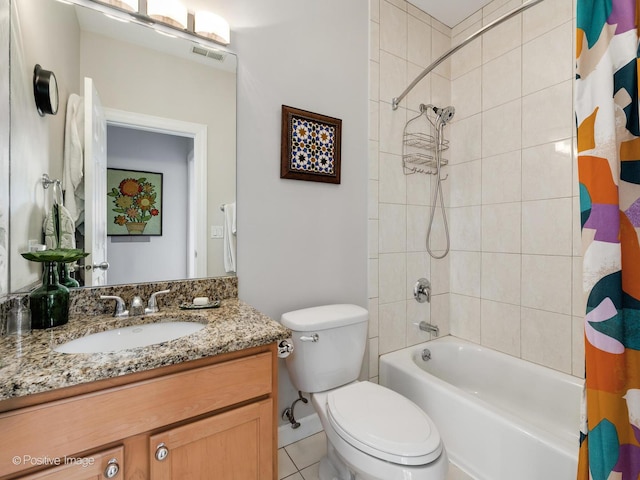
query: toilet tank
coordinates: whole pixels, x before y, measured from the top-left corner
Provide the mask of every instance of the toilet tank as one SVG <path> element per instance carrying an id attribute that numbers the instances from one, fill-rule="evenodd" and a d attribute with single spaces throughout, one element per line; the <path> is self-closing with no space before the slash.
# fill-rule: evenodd
<path id="1" fill-rule="evenodd" d="M 294 386 L 301 391 L 311 393 L 329 390 L 356 380 L 360 372 L 366 344 L 368 311 L 360 306 L 348 304 L 338 304 L 307 308 L 282 314 L 281 323 L 292 331 L 294 350 L 286 359 L 287 368 Z"/>

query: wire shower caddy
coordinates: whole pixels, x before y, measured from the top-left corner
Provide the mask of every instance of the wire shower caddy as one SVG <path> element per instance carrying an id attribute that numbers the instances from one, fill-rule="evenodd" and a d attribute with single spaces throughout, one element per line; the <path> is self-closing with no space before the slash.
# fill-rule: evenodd
<path id="1" fill-rule="evenodd" d="M 402 155 L 404 175 L 419 173 L 434 175 L 438 174 L 438 162 L 442 167 L 449 163 L 441 154 L 449 148 L 449 141 L 444 139 L 442 131 L 438 132 L 437 115 L 433 110 L 433 106 L 420 104 L 420 114 L 409 120 L 405 125 L 403 133 Z M 426 122 L 419 122 L 424 115 Z"/>

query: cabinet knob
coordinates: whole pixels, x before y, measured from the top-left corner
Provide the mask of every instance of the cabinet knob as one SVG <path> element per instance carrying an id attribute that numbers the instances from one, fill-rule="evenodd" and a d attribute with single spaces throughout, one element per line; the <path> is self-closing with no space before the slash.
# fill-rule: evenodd
<path id="1" fill-rule="evenodd" d="M 119 471 L 119 465 L 116 458 L 112 458 L 114 459 L 109 460 L 107 464 L 107 466 L 104 472 L 104 477 L 110 479 L 114 478 L 118 475 Z"/>
<path id="2" fill-rule="evenodd" d="M 164 443 L 160 443 L 157 447 L 156 449 L 155 456 L 156 460 L 161 461 L 165 460 L 170 452 Z"/>

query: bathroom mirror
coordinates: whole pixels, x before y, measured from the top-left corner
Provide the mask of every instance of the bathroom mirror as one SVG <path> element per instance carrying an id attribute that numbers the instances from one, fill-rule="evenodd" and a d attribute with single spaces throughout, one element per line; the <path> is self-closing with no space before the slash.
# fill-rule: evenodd
<path id="1" fill-rule="evenodd" d="M 11 125 L 10 160 L 10 256 L 9 271 L 10 291 L 20 291 L 39 281 L 40 273 L 37 265 L 25 261 L 19 254 L 35 243 L 42 243 L 42 224 L 54 201 L 52 189 L 44 189 L 41 180 L 44 173 L 53 179 L 64 179 L 64 161 L 78 168 L 78 159 L 68 156 L 73 130 L 82 131 L 77 112 L 69 103 L 74 94 L 86 99 L 85 78 L 91 78 L 105 112 L 107 125 L 106 145 L 107 167 L 163 174 L 163 194 L 156 204 L 163 214 L 162 235 L 105 235 L 108 263 L 106 284 L 132 283 L 230 275 L 235 273 L 224 260 L 225 216 L 221 208 L 236 201 L 236 56 L 224 48 L 160 34 L 150 26 L 119 21 L 91 8 L 50 0 L 11 0 L 10 83 Z M 57 115 L 40 116 L 33 101 L 33 70 L 36 63 L 56 73 L 60 105 Z M 114 222 L 116 205 L 106 205 L 108 222 Z M 97 192 L 86 186 L 78 190 L 86 199 Z M 107 231 L 104 220 L 86 225 Z M 105 219 L 103 210 L 100 215 L 85 215 Z M 78 219 L 82 235 L 85 230 Z M 71 121 L 73 111 L 77 121 Z"/>

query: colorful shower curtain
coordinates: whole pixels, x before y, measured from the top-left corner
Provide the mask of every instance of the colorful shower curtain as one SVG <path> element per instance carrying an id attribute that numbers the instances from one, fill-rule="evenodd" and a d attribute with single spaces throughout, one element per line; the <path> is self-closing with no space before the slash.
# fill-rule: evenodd
<path id="1" fill-rule="evenodd" d="M 586 296 L 585 337 L 586 380 L 578 473 L 578 480 L 638 480 L 640 473 L 640 138 L 638 91 L 638 54 L 639 0 L 577 0 L 577 28 L 576 115 L 583 253 L 584 258 L 583 285 Z"/>

